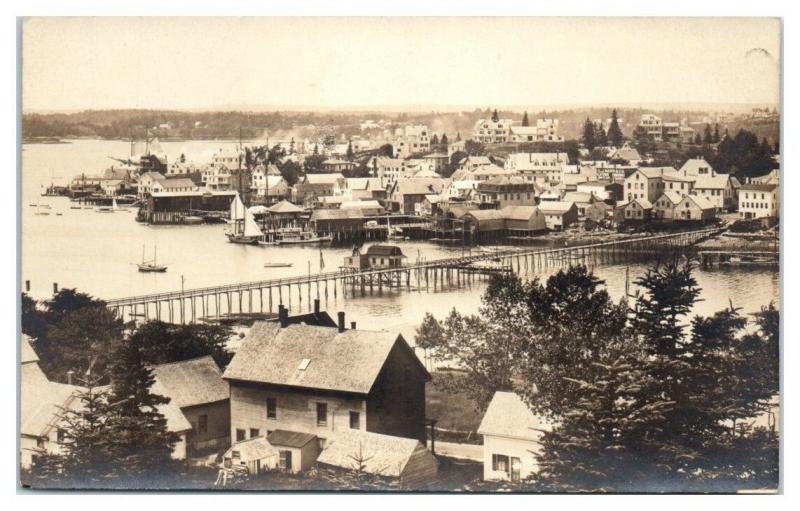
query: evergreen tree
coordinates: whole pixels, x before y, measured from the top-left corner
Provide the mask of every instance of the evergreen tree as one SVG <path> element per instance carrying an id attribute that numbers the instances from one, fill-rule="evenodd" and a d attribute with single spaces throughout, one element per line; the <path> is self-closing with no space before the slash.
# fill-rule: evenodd
<path id="1" fill-rule="evenodd" d="M 114 442 L 111 448 L 111 457 L 114 461 L 117 472 L 120 476 L 142 480 L 148 480 L 171 468 L 172 462 L 171 455 L 173 447 L 178 439 L 176 434 L 168 431 L 166 419 L 159 410 L 159 406 L 169 403 L 169 398 L 151 393 L 151 388 L 154 382 L 152 370 L 146 365 L 138 346 L 131 342 L 124 342 L 116 352 L 116 361 L 111 370 L 111 388 L 109 400 L 113 405 L 110 436 Z"/>
<path id="2" fill-rule="evenodd" d="M 698 133 L 696 133 L 694 139 L 694 144 L 699 146 L 700 145 L 702 144 L 702 139 L 700 134 Z"/>
<path id="3" fill-rule="evenodd" d="M 499 115 L 497 110 L 495 109 L 492 114 L 491 119 L 494 122 L 498 122 L 499 120 Z"/>
<path id="4" fill-rule="evenodd" d="M 457 132 L 456 141 L 458 142 L 462 140 L 461 137 L 460 132 L 461 131 Z"/>
<path id="5" fill-rule="evenodd" d="M 354 154 L 351 141 L 349 141 L 348 144 L 346 152 L 346 158 L 348 161 L 352 161 L 354 156 Z"/>
<path id="6" fill-rule="evenodd" d="M 588 116 L 584 124 L 582 137 L 582 141 L 585 147 L 590 151 L 594 149 L 597 144 L 596 143 L 594 124 L 590 120 Z"/>
<path id="7" fill-rule="evenodd" d="M 596 146 L 600 147 L 604 147 L 608 146 L 608 140 L 607 135 L 605 130 L 601 124 L 595 131 L 595 140 Z"/>
<path id="8" fill-rule="evenodd" d="M 431 145 L 438 145 L 439 143 L 439 139 L 437 135 L 437 134 L 434 133 L 431 138 Z"/>
<path id="9" fill-rule="evenodd" d="M 446 133 L 443 133 L 441 139 L 440 143 L 444 146 L 446 147 L 448 143 L 448 139 Z"/>
<path id="10" fill-rule="evenodd" d="M 522 126 L 524 127 L 528 127 L 529 125 L 529 120 L 527 111 L 525 111 L 523 117 L 522 122 Z"/>
<path id="11" fill-rule="evenodd" d="M 774 145 L 773 152 L 773 154 L 780 154 L 780 151 L 779 138 L 776 138 Z"/>
<path id="12" fill-rule="evenodd" d="M 704 127 L 703 143 L 708 144 L 713 143 L 713 138 L 711 128 L 709 124 L 706 124 L 705 129 Z"/>
<path id="13" fill-rule="evenodd" d="M 715 123 L 714 131 L 712 139 L 713 143 L 719 143 L 721 139 L 720 136 L 719 127 L 718 123 Z"/>
<path id="14" fill-rule="evenodd" d="M 609 126 L 607 135 L 609 144 L 615 147 L 620 147 L 622 143 L 624 137 L 619 125 L 618 118 L 617 110 L 613 109 L 611 117 L 611 122 Z"/>
<path id="15" fill-rule="evenodd" d="M 145 362 L 154 365 L 181 361 L 208 355 L 212 357 L 219 366 L 224 369 L 232 357 L 232 353 L 228 352 L 226 348 L 227 343 L 233 333 L 230 327 L 223 325 L 206 324 L 196 323 L 183 325 L 166 323 L 159 321 L 149 321 L 140 325 L 131 335 L 129 341 L 138 347 Z"/>

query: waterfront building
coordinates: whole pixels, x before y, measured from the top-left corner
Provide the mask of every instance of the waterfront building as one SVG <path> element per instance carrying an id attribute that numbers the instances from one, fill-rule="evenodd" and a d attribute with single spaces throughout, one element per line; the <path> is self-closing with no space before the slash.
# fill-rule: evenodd
<path id="1" fill-rule="evenodd" d="M 395 181 L 390 187 L 387 194 L 387 203 L 391 210 L 402 214 L 411 215 L 415 214 L 416 209 L 415 205 L 423 201 L 426 195 L 441 193 L 450 182 L 439 177 L 437 178 L 402 178 Z"/>
<path id="2" fill-rule="evenodd" d="M 675 217 L 676 208 L 685 196 L 678 191 L 674 190 L 666 190 L 653 204 L 652 216 L 654 220 L 661 221 L 672 221 Z"/>
<path id="3" fill-rule="evenodd" d="M 728 174 L 719 174 L 713 173 L 710 175 L 695 176 L 692 190 L 692 194 L 704 197 L 711 202 L 718 211 L 731 210 L 737 205 L 736 194 L 740 186 L 737 180 Z"/>
<path id="4" fill-rule="evenodd" d="M 149 171 L 140 175 L 137 182 L 137 194 L 140 200 L 153 192 L 153 188 L 157 182 L 163 181 L 166 177 L 162 174 L 154 171 Z"/>
<path id="5" fill-rule="evenodd" d="M 559 231 L 564 229 L 578 221 L 578 210 L 574 203 L 563 201 L 541 201 L 539 205 L 540 211 L 544 214 L 547 228 L 553 231 Z"/>
<path id="6" fill-rule="evenodd" d="M 354 250 L 352 256 L 345 258 L 344 263 L 345 268 L 357 270 L 397 268 L 402 266 L 406 258 L 399 246 L 389 245 L 375 244 L 368 247 L 367 251 L 363 254 L 357 246 Z"/>
<path id="7" fill-rule="evenodd" d="M 780 209 L 779 201 L 780 195 L 780 188 L 778 184 L 745 184 L 739 189 L 738 200 L 738 208 L 740 218 L 745 219 L 770 218 L 778 218 Z"/>
<path id="8" fill-rule="evenodd" d="M 499 176 L 486 181 L 479 181 L 477 187 L 477 192 L 473 197 L 473 201 L 478 203 L 481 208 L 500 209 L 512 205 L 527 205 L 532 206 L 536 204 L 536 199 L 538 190 L 535 184 L 526 181 L 519 176 Z"/>
<path id="9" fill-rule="evenodd" d="M 566 192 L 562 200 L 565 202 L 570 202 L 574 203 L 577 209 L 579 219 L 585 217 L 586 209 L 591 205 L 598 200 L 592 193 L 586 192 L 579 192 Z"/>
<path id="10" fill-rule="evenodd" d="M 222 375 L 230 383 L 231 421 L 231 436 L 238 442 L 280 430 L 314 435 L 320 448 L 324 448 L 327 440 L 340 429 L 352 429 L 412 438 L 425 442 L 425 384 L 431 377 L 401 334 L 381 331 L 356 330 L 354 324 L 346 330 L 344 313 L 339 313 L 337 328 L 264 322 L 256 322 Z"/>
<path id="11" fill-rule="evenodd" d="M 187 447 L 190 451 L 225 448 L 230 445 L 230 409 L 228 384 L 222 377 L 222 372 L 210 355 L 197 358 L 159 365 L 152 367 L 154 381 L 152 389 L 155 394 L 169 397 L 171 405 L 179 407 L 180 411 L 191 426 L 186 439 Z"/>
<path id="12" fill-rule="evenodd" d="M 536 455 L 542 451 L 541 440 L 545 432 L 551 430 L 552 426 L 542 417 L 535 415 L 517 393 L 496 391 L 479 425 L 478 432 L 483 438 L 483 476 L 484 480 L 520 482 L 540 471 Z"/>
<path id="13" fill-rule="evenodd" d="M 641 167 L 625 178 L 624 187 L 625 200 L 630 201 L 636 199 L 646 199 L 649 203 L 658 199 L 664 191 L 664 182 L 663 177 L 665 173 L 674 173 L 675 169 L 671 167 Z"/>
<path id="14" fill-rule="evenodd" d="M 172 193 L 198 191 L 200 187 L 188 178 L 165 178 L 160 180 L 155 180 L 150 187 L 150 193 L 165 192 L 174 192 Z"/>
<path id="15" fill-rule="evenodd" d="M 385 194 L 385 190 L 381 185 L 381 179 L 374 177 L 372 178 L 346 178 L 343 187 L 342 195 L 349 200 L 361 200 L 382 199 Z"/>
<path id="16" fill-rule="evenodd" d="M 691 194 L 693 195 L 685 195 L 675 207 L 673 215 L 674 220 L 694 221 L 698 222 L 707 223 L 713 220 L 716 215 L 716 206 L 704 196 Z"/>
<path id="17" fill-rule="evenodd" d="M 352 209 L 361 211 L 366 216 L 379 216 L 385 214 L 385 210 L 381 204 L 376 200 L 364 200 L 342 201 L 339 206 L 340 209 Z"/>
<path id="18" fill-rule="evenodd" d="M 624 214 L 623 215 L 625 220 L 638 221 L 647 221 L 651 220 L 653 207 L 651 202 L 645 198 L 635 198 L 628 201 L 618 204 L 617 207 L 621 208 Z"/>

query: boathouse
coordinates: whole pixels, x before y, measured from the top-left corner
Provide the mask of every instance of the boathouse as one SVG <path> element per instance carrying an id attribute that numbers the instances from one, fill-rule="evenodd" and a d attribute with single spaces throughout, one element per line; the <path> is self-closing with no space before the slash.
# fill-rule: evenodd
<path id="1" fill-rule="evenodd" d="M 182 223 L 185 216 L 197 216 L 220 219 L 228 217 L 231 203 L 236 195 L 236 190 L 224 191 L 203 191 L 158 192 L 153 192 L 147 196 L 141 212 L 141 220 L 154 224 Z"/>

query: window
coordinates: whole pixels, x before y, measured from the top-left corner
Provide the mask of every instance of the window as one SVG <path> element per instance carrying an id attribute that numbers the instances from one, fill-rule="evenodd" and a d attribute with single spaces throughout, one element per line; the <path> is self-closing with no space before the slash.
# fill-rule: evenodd
<path id="1" fill-rule="evenodd" d="M 277 402 L 276 398 L 267 398 L 266 401 L 267 415 L 267 419 L 277 419 Z"/>
<path id="2" fill-rule="evenodd" d="M 327 426 L 327 403 L 321 402 L 316 402 L 317 426 Z"/>
<path id="3" fill-rule="evenodd" d="M 504 472 L 508 474 L 510 468 L 509 457 L 506 455 L 492 454 L 492 470 L 497 471 Z"/>
<path id="4" fill-rule="evenodd" d="M 243 429 L 236 429 L 236 441 L 244 441 L 246 438 L 246 431 Z"/>
<path id="5" fill-rule="evenodd" d="M 258 437 L 260 433 L 259 429 L 255 428 L 250 428 L 250 438 L 254 438 Z"/>
<path id="6" fill-rule="evenodd" d="M 360 413 L 355 411 L 350 411 L 349 416 L 350 428 L 353 429 L 360 429 Z"/>
<path id="7" fill-rule="evenodd" d="M 43 437 L 38 437 L 36 440 L 37 449 L 38 448 L 44 448 L 45 442 L 45 438 Z"/>
<path id="8" fill-rule="evenodd" d="M 58 430 L 57 428 L 57 441 L 58 443 L 62 443 L 64 440 L 65 435 L 65 431 L 63 429 L 59 428 Z"/>

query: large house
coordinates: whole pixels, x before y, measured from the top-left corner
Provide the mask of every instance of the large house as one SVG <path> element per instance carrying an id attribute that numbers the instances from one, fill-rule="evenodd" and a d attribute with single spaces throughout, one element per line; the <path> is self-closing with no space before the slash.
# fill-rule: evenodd
<path id="1" fill-rule="evenodd" d="M 170 398 L 170 404 L 179 407 L 182 414 L 191 425 L 191 430 L 186 437 L 188 446 L 192 451 L 229 446 L 230 418 L 229 389 L 226 381 L 222 379 L 222 372 L 210 355 L 197 358 L 153 366 L 154 385 L 153 392 Z"/>
<path id="2" fill-rule="evenodd" d="M 430 132 L 427 126 L 423 125 L 409 125 L 400 129 L 398 135 L 392 142 L 393 154 L 394 158 L 407 158 L 415 154 L 422 153 L 426 153 L 430 151 Z"/>
<path id="3" fill-rule="evenodd" d="M 535 184 L 525 181 L 519 176 L 514 176 L 510 177 L 496 177 L 490 180 L 478 182 L 477 191 L 475 195 L 475 200 L 482 206 L 499 209 L 511 205 L 528 205 L 532 206 L 536 204 L 537 189 Z"/>
<path id="4" fill-rule="evenodd" d="M 493 143 L 504 143 L 511 140 L 511 128 L 514 122 L 510 119 L 481 119 L 473 125 L 472 139 L 477 142 L 492 144 Z"/>
<path id="5" fill-rule="evenodd" d="M 387 193 L 388 201 L 393 209 L 401 214 L 412 215 L 416 213 L 417 209 L 416 205 L 422 203 L 425 199 L 426 195 L 437 194 L 441 193 L 450 182 L 441 178 L 401 178 L 392 183 Z"/>
<path id="6" fill-rule="evenodd" d="M 524 480 L 539 470 L 537 454 L 541 452 L 541 436 L 553 427 L 542 418 L 535 415 L 516 393 L 497 391 L 494 395 L 485 413 L 477 432 L 483 436 L 483 453 L 484 479 L 517 482 Z"/>
<path id="7" fill-rule="evenodd" d="M 513 142 L 562 142 L 564 138 L 558 135 L 558 129 L 559 123 L 558 119 L 537 119 L 535 125 L 529 126 L 512 126 L 510 132 L 510 140 Z"/>
<path id="8" fill-rule="evenodd" d="M 739 212 L 739 216 L 743 219 L 770 218 L 778 218 L 780 209 L 779 203 L 780 195 L 780 187 L 776 184 L 745 184 L 739 190 L 738 206 Z"/>
<path id="9" fill-rule="evenodd" d="M 509 155 L 505 163 L 505 168 L 523 176 L 525 180 L 541 185 L 549 184 L 551 182 L 557 182 L 561 180 L 562 167 L 570 162 L 567 153 L 556 152 L 554 153 L 513 153 Z"/>
<path id="10" fill-rule="evenodd" d="M 728 174 L 717 174 L 713 171 L 711 175 L 703 175 L 695 177 L 692 192 L 692 194 L 702 196 L 711 202 L 718 211 L 731 210 L 736 203 L 736 193 L 740 186 L 738 180 Z"/>
<path id="11" fill-rule="evenodd" d="M 378 332 L 345 328 L 344 313 L 339 313 L 338 328 L 268 322 L 256 323 L 222 375 L 230 383 L 231 437 L 238 442 L 270 434 L 278 430 L 314 436 L 319 449 L 324 448 L 327 440 L 340 431 L 351 429 L 405 437 L 425 441 L 425 384 L 431 377 L 401 334 Z"/>
<path id="12" fill-rule="evenodd" d="M 716 208 L 709 200 L 702 196 L 696 195 L 687 195 L 674 207 L 674 219 L 678 220 L 706 222 L 710 222 L 715 218 Z"/>
<path id="13" fill-rule="evenodd" d="M 664 182 L 663 177 L 665 173 L 670 173 L 674 174 L 675 169 L 671 167 L 641 167 L 625 178 L 624 187 L 624 200 L 629 201 L 637 199 L 644 199 L 650 202 L 657 200 L 662 194 L 664 190 Z"/>

